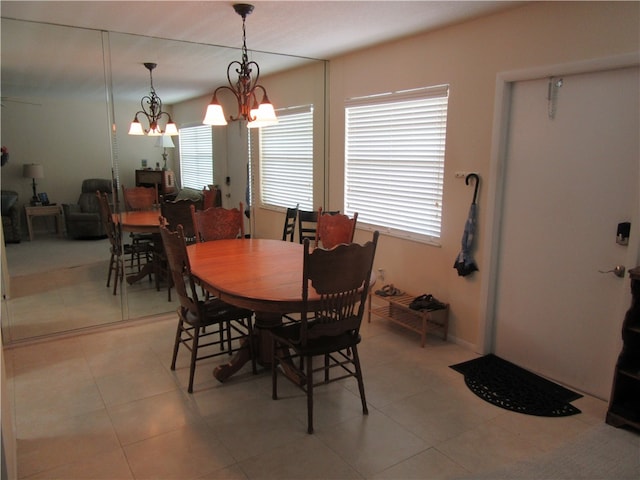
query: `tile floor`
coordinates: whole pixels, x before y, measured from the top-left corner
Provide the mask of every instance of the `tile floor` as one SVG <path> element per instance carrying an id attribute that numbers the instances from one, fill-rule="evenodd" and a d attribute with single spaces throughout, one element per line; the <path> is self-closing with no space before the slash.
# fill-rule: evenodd
<path id="1" fill-rule="evenodd" d="M 355 380 L 351 379 L 316 389 L 315 435 L 306 434 L 306 404 L 303 394 L 285 381 L 280 382 L 280 400 L 272 401 L 270 375 L 265 371 L 253 376 L 248 366 L 223 385 L 212 378 L 212 370 L 220 358 L 198 364 L 193 395 L 185 393 L 188 374 L 187 352 L 181 354 L 176 372 L 169 368 L 176 319 L 170 314 L 101 331 L 4 349 L 9 391 L 15 415 L 19 477 L 33 479 L 323 479 L 424 479 L 472 477 L 557 449 L 586 431 L 602 426 L 607 404 L 587 396 L 573 403 L 584 413 L 566 418 L 539 418 L 508 412 L 484 402 L 465 388 L 463 377 L 448 366 L 476 357 L 472 352 L 429 336 L 425 349 L 420 348 L 418 337 L 379 319 L 364 324 L 361 354 L 370 415 L 362 416 Z M 625 432 L 629 441 L 640 447 L 639 437 Z"/>

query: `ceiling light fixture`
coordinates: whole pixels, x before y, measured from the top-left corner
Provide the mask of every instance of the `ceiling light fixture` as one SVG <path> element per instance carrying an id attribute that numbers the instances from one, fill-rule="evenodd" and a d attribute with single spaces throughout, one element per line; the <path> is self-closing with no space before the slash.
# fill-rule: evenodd
<path id="1" fill-rule="evenodd" d="M 259 65 L 254 61 L 248 61 L 245 22 L 246 18 L 253 10 L 255 6 L 248 4 L 233 4 L 234 9 L 242 18 L 243 37 L 242 56 L 242 61 L 232 61 L 227 68 L 227 77 L 229 86 L 221 86 L 215 90 L 211 101 L 207 108 L 203 123 L 207 125 L 227 125 L 227 121 L 223 110 L 217 98 L 218 90 L 230 90 L 236 98 L 238 105 L 238 113 L 236 117 L 230 116 L 229 120 L 234 121 L 242 119 L 247 120 L 247 128 L 253 128 L 271 125 L 278 123 L 273 106 L 269 100 L 265 88 L 258 84 L 260 72 Z M 232 71 L 233 67 L 239 78 L 235 84 L 231 80 Z M 261 90 L 262 94 L 260 103 L 256 95 L 256 90 Z M 255 78 L 251 76 L 253 67 L 255 70 Z"/>
<path id="2" fill-rule="evenodd" d="M 144 63 L 143 65 L 149 70 L 150 78 L 150 94 L 142 97 L 140 104 L 143 110 L 136 112 L 128 133 L 132 135 L 162 136 L 163 134 L 172 136 L 180 134 L 169 113 L 162 111 L 162 102 L 160 98 L 156 93 L 153 84 L 152 71 L 158 65 L 155 63 Z M 149 126 L 149 130 L 144 130 L 138 118 L 138 114 L 143 114 L 147 119 Z M 160 127 L 158 122 L 163 116 L 167 116 L 167 121 L 164 132 Z"/>

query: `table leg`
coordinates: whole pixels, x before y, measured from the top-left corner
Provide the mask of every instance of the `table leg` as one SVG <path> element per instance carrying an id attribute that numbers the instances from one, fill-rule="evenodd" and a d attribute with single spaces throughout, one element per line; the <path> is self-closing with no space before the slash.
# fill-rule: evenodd
<path id="1" fill-rule="evenodd" d="M 29 238 L 30 241 L 33 241 L 33 233 L 32 220 L 32 216 L 29 214 L 26 215 Z"/>
<path id="2" fill-rule="evenodd" d="M 254 351 L 257 356 L 257 362 L 264 366 L 270 366 L 272 357 L 271 340 L 268 330 L 282 324 L 282 314 L 263 312 L 255 312 L 254 337 L 251 341 L 254 342 Z M 228 363 L 216 367 L 213 373 L 214 377 L 221 382 L 225 381 L 251 360 L 249 348 L 241 348 Z M 250 340 L 246 338 L 245 342 Z"/>

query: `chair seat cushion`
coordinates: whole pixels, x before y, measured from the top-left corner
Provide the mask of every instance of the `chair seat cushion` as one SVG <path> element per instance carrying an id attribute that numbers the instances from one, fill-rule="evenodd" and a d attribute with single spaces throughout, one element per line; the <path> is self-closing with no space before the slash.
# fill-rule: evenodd
<path id="1" fill-rule="evenodd" d="M 192 325 L 200 325 L 204 326 L 244 317 L 250 317 L 253 313 L 249 310 L 240 308 L 229 304 L 217 298 L 213 298 L 200 302 L 200 308 L 202 308 L 203 316 L 202 321 L 198 321 L 197 315 L 188 310 L 181 308 L 181 315 L 186 321 Z"/>
<path id="2" fill-rule="evenodd" d="M 310 339 L 308 339 L 306 346 L 302 346 L 299 341 L 300 336 L 301 322 L 296 322 L 274 328 L 271 332 L 274 337 L 278 340 L 289 345 L 301 354 L 314 356 L 346 349 L 352 346 L 359 344 L 361 340 L 361 336 L 357 333 L 353 331 L 348 331 L 336 336 L 326 336 Z"/>

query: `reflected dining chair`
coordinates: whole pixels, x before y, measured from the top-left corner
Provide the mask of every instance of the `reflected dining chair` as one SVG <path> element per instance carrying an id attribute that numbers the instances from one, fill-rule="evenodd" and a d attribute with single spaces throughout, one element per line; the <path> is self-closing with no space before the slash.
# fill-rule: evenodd
<path id="1" fill-rule="evenodd" d="M 114 280 L 113 295 L 117 293 L 118 282 L 123 280 L 124 272 L 124 263 L 122 257 L 122 253 L 120 237 L 120 228 L 113 220 L 112 212 L 110 207 L 108 194 L 98 191 L 97 190 L 96 195 L 98 200 L 100 212 L 100 218 L 110 243 L 110 257 L 108 269 L 108 276 L 106 286 L 109 287 L 113 275 Z"/>
<path id="2" fill-rule="evenodd" d="M 153 187 L 142 187 L 144 186 L 128 187 L 122 185 L 121 187 L 125 209 L 127 211 L 133 211 L 150 210 L 154 209 L 158 201 L 158 196 L 157 185 Z M 138 245 L 143 243 L 147 243 L 146 249 L 152 249 L 154 238 L 153 234 L 143 233 L 137 233 L 131 232 L 130 237 L 134 245 Z M 158 280 L 156 280 L 157 286 L 159 288 Z M 130 259 L 133 263 L 134 258 Z"/>
<path id="3" fill-rule="evenodd" d="M 285 216 L 285 221 L 283 229 L 282 238 L 283 241 L 288 241 L 293 242 L 295 228 L 299 207 L 298 203 L 295 208 L 287 208 Z"/>
<path id="4" fill-rule="evenodd" d="M 140 186 L 132 187 L 121 186 L 126 211 L 149 210 L 155 208 L 158 202 L 158 196 L 157 187 L 144 187 Z"/>
<path id="5" fill-rule="evenodd" d="M 178 225 L 182 225 L 184 237 L 188 245 L 196 242 L 193 224 L 193 219 L 191 213 L 191 206 L 197 209 L 201 206 L 201 202 L 189 199 L 182 199 L 173 201 L 163 201 L 160 205 L 161 215 L 169 229 L 173 231 L 177 229 Z M 163 248 L 160 252 L 160 268 L 166 272 L 167 265 L 166 254 Z M 171 275 L 166 275 L 167 279 L 168 301 L 171 301 L 171 291 L 173 284 Z"/>
<path id="6" fill-rule="evenodd" d="M 370 284 L 371 273 L 379 234 L 375 231 L 372 240 L 363 245 L 352 243 L 339 245 L 332 250 L 316 249 L 311 251 L 309 239 L 304 241 L 302 291 L 303 306 L 300 321 L 276 327 L 271 331 L 272 343 L 272 399 L 278 399 L 277 382 L 279 373 L 307 393 L 307 432 L 313 434 L 313 393 L 316 386 L 351 377 L 356 377 L 364 415 L 368 413 L 362 373 L 357 347 L 361 340 L 359 332 Z M 319 303 L 315 301 L 310 305 L 309 299 L 314 293 L 320 296 Z M 322 357 L 323 361 L 313 362 L 313 357 Z M 314 378 L 314 373 L 321 373 L 320 378 Z"/>
<path id="7" fill-rule="evenodd" d="M 354 237 L 358 214 L 356 211 L 351 219 L 346 215 L 337 213 L 331 214 L 323 213 L 321 207 L 318 212 L 318 219 L 315 240 L 315 246 L 330 249 L 341 243 L 352 243 Z"/>
<path id="8" fill-rule="evenodd" d="M 174 285 L 179 299 L 178 316 L 178 325 L 176 333 L 171 365 L 171 370 L 175 370 L 180 346 L 186 347 L 190 352 L 188 392 L 192 394 L 196 363 L 202 360 L 225 354 L 231 355 L 241 349 L 250 348 L 253 373 L 257 373 L 256 362 L 251 339 L 253 333 L 252 320 L 252 311 L 233 306 L 214 297 L 204 300 L 198 297 L 195 280 L 192 276 L 183 227 L 179 224 L 175 232 L 170 231 L 166 225 L 160 225 L 160 231 Z M 210 326 L 219 326 L 209 331 L 205 328 Z M 201 353 L 206 349 L 206 353 Z"/>
<path id="9" fill-rule="evenodd" d="M 109 240 L 110 248 L 110 257 L 108 269 L 108 276 L 106 286 L 109 287 L 112 277 L 114 281 L 113 290 L 113 295 L 117 295 L 118 282 L 121 282 L 124 276 L 124 262 L 123 255 L 137 256 L 139 258 L 143 255 L 149 260 L 151 253 L 144 245 L 138 245 L 122 244 L 121 228 L 119 224 L 114 222 L 108 193 L 97 191 L 96 194 L 98 201 L 100 212 L 100 218 Z M 138 272 L 141 267 L 139 260 L 138 262 Z"/>
<path id="10" fill-rule="evenodd" d="M 314 211 L 298 210 L 298 223 L 299 243 L 303 243 L 305 239 L 309 239 L 312 243 L 315 242 L 318 216 L 318 211 Z M 340 213 L 339 209 L 338 211 L 326 212 L 331 215 Z"/>
<path id="11" fill-rule="evenodd" d="M 244 238 L 244 226 L 243 205 L 240 201 L 239 208 L 227 209 L 220 207 L 214 207 L 198 211 L 192 205 L 191 212 L 196 240 L 202 242 L 214 240 L 240 238 Z"/>

